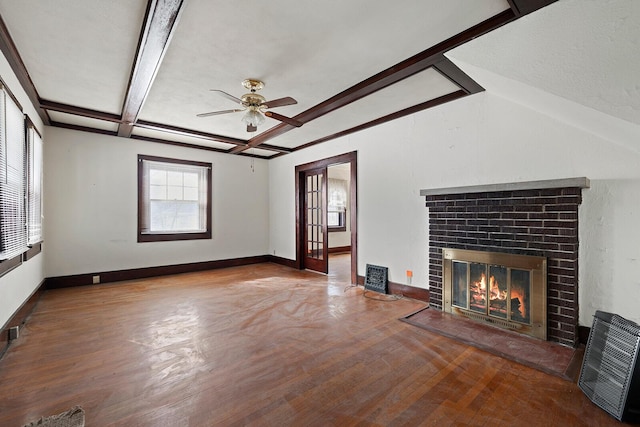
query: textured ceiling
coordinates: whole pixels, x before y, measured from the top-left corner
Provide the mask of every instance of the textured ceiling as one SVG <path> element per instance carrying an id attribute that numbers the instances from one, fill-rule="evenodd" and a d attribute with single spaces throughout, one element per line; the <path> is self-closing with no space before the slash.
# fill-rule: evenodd
<path id="1" fill-rule="evenodd" d="M 466 62 L 477 67 L 619 119 L 640 125 L 640 3 L 636 0 L 601 0 L 597 1 L 565 0 L 553 4 L 520 20 L 515 25 L 508 25 L 456 49 L 450 53 L 452 59 Z M 530 102 L 524 95 L 520 95 L 519 101 L 526 104 Z"/>
<path id="2" fill-rule="evenodd" d="M 530 0 L 408 0 L 400 2 L 334 1 L 297 3 L 283 0 L 238 2 L 199 0 L 113 0 L 109 1 L 61 0 L 54 2 L 0 0 L 0 12 L 4 26 L 2 37 L 3 52 L 13 60 L 15 72 L 31 87 L 32 102 L 41 107 L 44 122 L 53 125 L 162 142 L 179 143 L 219 151 L 264 157 L 279 155 L 464 96 L 483 90 L 442 55 L 451 48 L 518 18 Z M 247 92 L 240 83 L 248 77 L 265 81 L 261 94 L 270 100 L 287 96 L 297 99 L 297 104 L 272 109 L 276 112 L 304 123 L 299 129 L 270 118 L 253 133 L 247 133 L 239 112 L 202 118 L 195 116 L 199 113 L 237 108 L 237 104 L 209 89 L 219 89 L 238 97 Z"/>

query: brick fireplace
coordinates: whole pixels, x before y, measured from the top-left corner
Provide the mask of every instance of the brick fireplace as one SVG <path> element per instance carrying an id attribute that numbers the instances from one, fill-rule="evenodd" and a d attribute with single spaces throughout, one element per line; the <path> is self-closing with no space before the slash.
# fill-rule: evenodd
<path id="1" fill-rule="evenodd" d="M 564 179 L 479 186 L 431 189 L 421 190 L 429 210 L 429 269 L 430 307 L 443 310 L 443 248 L 496 252 L 543 257 L 547 259 L 547 293 L 546 297 L 547 329 L 547 339 L 570 346 L 577 346 L 578 339 L 578 208 L 582 200 L 582 189 L 590 186 L 587 178 Z"/>

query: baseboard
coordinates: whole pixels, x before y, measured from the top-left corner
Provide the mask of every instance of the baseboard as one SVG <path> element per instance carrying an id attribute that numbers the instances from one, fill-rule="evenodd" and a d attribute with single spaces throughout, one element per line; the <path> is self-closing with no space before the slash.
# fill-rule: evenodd
<path id="1" fill-rule="evenodd" d="M 266 255 L 269 261 L 270 262 L 285 266 L 296 269 L 301 269 L 296 260 L 292 260 L 287 258 L 280 257 L 275 255 Z M 351 246 L 345 246 L 341 247 L 329 248 L 328 252 L 331 254 L 336 253 L 347 253 L 351 251 Z"/>
<path id="2" fill-rule="evenodd" d="M 267 255 L 249 257 L 191 263 L 163 266 L 141 268 L 113 271 L 97 272 L 82 274 L 47 278 L 45 283 L 46 289 L 53 289 L 78 286 L 93 285 L 93 276 L 99 276 L 99 283 L 105 283 L 154 277 L 224 268 L 261 263 L 271 261 Z"/>
<path id="3" fill-rule="evenodd" d="M 31 295 L 6 322 L 2 327 L 0 331 L 0 360 L 9 347 L 10 343 L 9 338 L 9 329 L 15 327 L 21 327 L 25 324 L 27 320 L 45 289 L 45 281 L 43 280 L 37 288 L 33 291 Z"/>
<path id="4" fill-rule="evenodd" d="M 333 247 L 327 249 L 329 254 L 342 253 L 347 253 L 351 252 L 351 246 L 350 245 L 348 246 Z"/>
<path id="5" fill-rule="evenodd" d="M 268 255 L 266 256 L 268 260 L 268 261 L 274 263 L 292 268 L 296 269 L 300 269 L 296 261 L 294 260 L 289 259 L 280 257 L 273 255 Z"/>
<path id="6" fill-rule="evenodd" d="M 414 299 L 429 303 L 429 290 L 422 288 L 420 288 L 388 281 L 388 290 L 389 294 L 405 296 Z M 364 285 L 365 281 L 365 277 L 361 276 L 358 276 L 358 285 Z"/>

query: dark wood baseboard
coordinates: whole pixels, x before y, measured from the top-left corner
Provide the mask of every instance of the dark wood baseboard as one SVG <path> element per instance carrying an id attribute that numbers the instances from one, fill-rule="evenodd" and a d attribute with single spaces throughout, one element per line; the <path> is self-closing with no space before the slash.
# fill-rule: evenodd
<path id="1" fill-rule="evenodd" d="M 216 269 L 261 263 L 270 261 L 269 256 L 264 255 L 258 256 L 192 263 L 142 268 L 103 272 L 98 272 L 66 276 L 53 277 L 47 278 L 45 283 L 46 289 L 53 289 L 78 286 L 93 285 L 93 276 L 100 276 L 100 284 L 105 283 L 161 276 Z"/>
<path id="2" fill-rule="evenodd" d="M 25 324 L 28 318 L 39 300 L 45 289 L 44 280 L 38 287 L 13 315 L 9 318 L 0 331 L 0 359 L 2 357 L 8 348 L 10 343 L 9 338 L 9 329 L 15 327 L 20 327 Z"/>
<path id="3" fill-rule="evenodd" d="M 328 248 L 328 252 L 329 254 L 342 253 L 346 253 L 351 252 L 351 247 L 350 245 L 348 246 L 344 246 Z"/>
<path id="4" fill-rule="evenodd" d="M 274 263 L 292 268 L 297 269 L 299 269 L 298 264 L 295 260 L 291 260 L 286 258 L 279 257 L 274 255 L 267 255 L 268 261 Z"/>
<path id="5" fill-rule="evenodd" d="M 420 288 L 388 281 L 388 290 L 389 294 L 399 295 L 422 301 L 429 303 L 429 290 L 422 288 Z M 365 277 L 361 276 L 358 276 L 358 284 L 364 286 L 365 281 Z"/>
<path id="6" fill-rule="evenodd" d="M 274 263 L 296 269 L 301 269 L 297 261 L 286 258 L 281 257 L 274 255 L 266 255 L 268 261 Z M 351 251 L 351 246 L 342 246 L 344 247 L 329 248 L 329 254 L 338 253 L 347 253 Z"/>

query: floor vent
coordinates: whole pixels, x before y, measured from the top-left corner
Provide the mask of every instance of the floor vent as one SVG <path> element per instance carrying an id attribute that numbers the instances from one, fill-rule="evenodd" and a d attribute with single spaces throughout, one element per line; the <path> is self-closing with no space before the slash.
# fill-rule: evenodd
<path id="1" fill-rule="evenodd" d="M 384 294 L 388 294 L 388 268 L 386 267 L 379 266 L 368 264 L 366 266 L 366 274 L 364 286 L 365 290 L 370 290 Z"/>
<path id="2" fill-rule="evenodd" d="M 482 314 L 477 314 L 470 312 L 464 312 L 463 315 L 472 319 L 494 324 L 501 327 L 514 330 L 517 330 L 521 328 L 519 325 L 504 321 L 498 319 L 490 318 Z"/>

